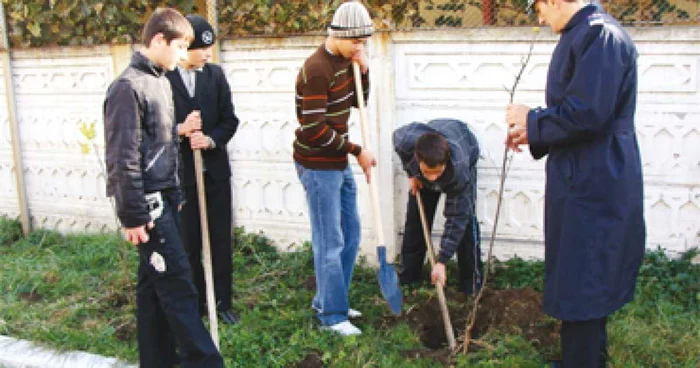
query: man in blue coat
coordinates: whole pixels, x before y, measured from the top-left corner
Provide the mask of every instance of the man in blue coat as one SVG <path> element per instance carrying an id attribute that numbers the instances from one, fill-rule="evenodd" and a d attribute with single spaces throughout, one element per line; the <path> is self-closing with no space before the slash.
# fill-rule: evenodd
<path id="1" fill-rule="evenodd" d="M 547 24 L 561 36 L 549 66 L 546 89 L 546 107 L 531 108 L 517 104 L 506 107 L 506 120 L 509 127 L 507 143 L 513 150 L 520 151 L 519 144 L 527 144 L 535 160 L 548 155 L 545 200 L 545 267 L 544 312 L 562 321 L 561 334 L 562 359 L 564 366 L 604 367 L 607 357 L 606 317 L 633 299 L 636 279 L 645 248 L 645 226 L 643 214 L 643 189 L 640 157 L 634 122 L 637 92 L 637 51 L 629 36 L 613 18 L 596 5 L 587 4 L 582 0 L 531 0 L 529 6 L 535 10 L 540 24 Z"/>

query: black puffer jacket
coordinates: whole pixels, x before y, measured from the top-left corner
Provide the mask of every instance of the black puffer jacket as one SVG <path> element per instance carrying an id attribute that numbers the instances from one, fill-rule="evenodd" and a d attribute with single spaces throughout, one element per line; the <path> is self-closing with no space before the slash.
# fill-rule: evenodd
<path id="1" fill-rule="evenodd" d="M 128 67 L 109 87 L 104 105 L 104 117 L 106 148 L 107 177 L 107 195 L 115 198 L 118 216 L 123 226 L 128 228 L 143 225 L 151 221 L 144 194 L 158 191 L 179 190 L 178 162 L 179 158 L 177 135 L 174 130 L 174 110 L 170 83 L 164 75 L 164 70 L 139 53 L 135 52 Z"/>

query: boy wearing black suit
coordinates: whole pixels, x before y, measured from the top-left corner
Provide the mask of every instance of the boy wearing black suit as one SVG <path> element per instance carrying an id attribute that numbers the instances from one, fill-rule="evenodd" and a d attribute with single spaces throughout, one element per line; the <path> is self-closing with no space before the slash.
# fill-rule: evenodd
<path id="1" fill-rule="evenodd" d="M 193 272 L 193 278 L 199 292 L 200 311 L 204 311 L 206 291 L 201 256 L 202 249 L 200 219 L 194 169 L 193 150 L 201 150 L 204 164 L 204 173 L 215 295 L 219 317 L 224 323 L 235 324 L 239 317 L 231 311 L 232 267 L 232 242 L 231 170 L 226 146 L 238 127 L 239 121 L 234 112 L 229 84 L 221 67 L 210 63 L 215 37 L 212 26 L 200 15 L 187 15 L 187 19 L 193 27 L 195 40 L 189 45 L 187 60 L 179 65 L 177 69 L 166 74 L 172 86 L 178 134 L 181 138 L 182 167 L 182 183 L 185 194 L 185 202 L 181 210 L 182 236 Z"/>

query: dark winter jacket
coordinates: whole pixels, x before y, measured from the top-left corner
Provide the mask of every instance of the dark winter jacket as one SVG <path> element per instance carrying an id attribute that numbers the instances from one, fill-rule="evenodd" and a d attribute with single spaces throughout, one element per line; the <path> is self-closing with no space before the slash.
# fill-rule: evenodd
<path id="1" fill-rule="evenodd" d="M 104 115 L 107 173 L 107 196 L 114 196 L 119 219 L 124 227 L 134 227 L 144 225 L 151 221 L 144 194 L 166 190 L 178 190 L 179 185 L 178 168 L 179 153 L 177 136 L 174 130 L 174 110 L 170 83 L 164 75 L 164 70 L 152 62 L 139 52 L 134 52 L 130 64 L 110 86 L 104 104 Z"/>

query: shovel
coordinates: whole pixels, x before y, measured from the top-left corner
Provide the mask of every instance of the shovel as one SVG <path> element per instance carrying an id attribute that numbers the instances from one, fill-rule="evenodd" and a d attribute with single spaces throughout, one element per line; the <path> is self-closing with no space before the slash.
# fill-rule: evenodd
<path id="1" fill-rule="evenodd" d="M 446 301 L 442 284 L 436 281 L 435 285 L 442 315 L 448 344 L 451 350 L 455 350 L 456 344 L 454 334 L 452 327 L 448 309 L 447 308 Z M 420 216 L 428 254 L 431 266 L 435 266 L 435 257 L 425 215 L 420 191 L 419 190 L 415 193 Z"/>
<path id="2" fill-rule="evenodd" d="M 397 275 L 394 264 L 388 263 L 386 255 L 386 249 L 380 211 L 378 190 L 376 182 L 378 175 L 374 175 L 374 179 L 369 182 L 375 226 L 375 230 L 378 240 L 377 252 L 379 264 L 379 269 L 377 274 L 380 288 L 382 294 L 394 315 L 400 315 L 402 307 L 402 296 Z M 370 147 L 370 142 L 367 124 L 367 116 L 362 85 L 360 67 L 355 61 L 353 67 L 356 89 L 356 93 L 360 115 L 360 119 L 363 142 L 363 147 Z"/>
<path id="3" fill-rule="evenodd" d="M 202 239 L 202 260 L 204 271 L 206 290 L 206 295 L 210 325 L 210 334 L 215 345 L 219 350 L 218 324 L 216 310 L 216 303 L 214 295 L 214 289 L 211 254 L 210 241 L 208 226 L 207 208 L 204 183 L 203 170 L 203 163 L 201 151 L 198 149 L 193 151 L 196 180 L 199 208 Z"/>

